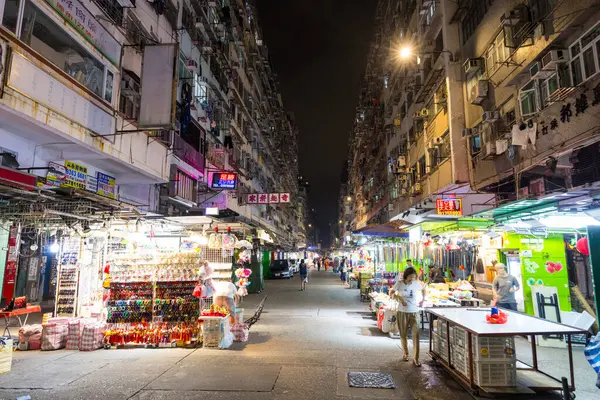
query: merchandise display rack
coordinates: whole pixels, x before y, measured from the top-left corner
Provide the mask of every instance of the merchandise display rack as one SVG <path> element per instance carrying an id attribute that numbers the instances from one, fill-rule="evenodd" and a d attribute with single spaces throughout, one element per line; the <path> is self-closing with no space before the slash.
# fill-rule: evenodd
<path id="1" fill-rule="evenodd" d="M 57 286 L 55 296 L 55 308 L 54 315 L 62 317 L 72 317 L 76 316 L 79 284 L 79 265 L 78 265 L 80 249 L 80 240 L 72 238 L 64 238 L 63 241 L 62 251 L 58 258 L 60 261 L 58 266 L 57 281 Z"/>

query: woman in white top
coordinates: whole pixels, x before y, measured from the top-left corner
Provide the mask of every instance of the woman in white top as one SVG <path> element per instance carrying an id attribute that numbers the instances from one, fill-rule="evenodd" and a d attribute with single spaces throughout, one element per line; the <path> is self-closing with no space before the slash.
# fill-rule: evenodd
<path id="1" fill-rule="evenodd" d="M 412 330 L 412 336 L 414 352 L 413 362 L 415 366 L 420 367 L 419 356 L 420 345 L 419 308 L 423 303 L 425 296 L 425 286 L 418 281 L 416 269 L 409 267 L 404 272 L 402 278 L 397 281 L 392 290 L 392 296 L 399 301 L 399 310 L 397 315 L 397 319 L 403 352 L 403 361 L 409 361 L 408 338 L 409 331 Z"/>

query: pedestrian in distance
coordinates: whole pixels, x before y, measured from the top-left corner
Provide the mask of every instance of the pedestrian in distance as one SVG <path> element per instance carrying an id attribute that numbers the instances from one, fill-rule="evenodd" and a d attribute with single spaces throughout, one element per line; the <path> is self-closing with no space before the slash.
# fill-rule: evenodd
<path id="1" fill-rule="evenodd" d="M 416 270 L 410 266 L 402 273 L 402 279 L 399 279 L 392 289 L 392 296 L 399 301 L 397 320 L 400 336 L 403 353 L 403 361 L 408 362 L 410 358 L 408 346 L 408 334 L 412 330 L 413 352 L 414 350 L 413 361 L 415 366 L 420 367 L 419 357 L 420 353 L 420 321 L 419 310 L 425 298 L 425 287 L 418 279 Z"/>
<path id="2" fill-rule="evenodd" d="M 497 307 L 506 309 L 508 310 L 517 311 L 517 303 L 515 293 L 519 290 L 520 286 L 518 280 L 513 276 L 509 274 L 506 265 L 498 262 L 495 266 L 497 274 L 492 285 L 493 297 Z"/>
<path id="3" fill-rule="evenodd" d="M 340 280 L 343 282 L 345 282 L 346 278 L 345 276 L 346 274 L 345 270 L 346 266 L 346 261 L 345 257 L 342 257 L 340 261 Z"/>
<path id="4" fill-rule="evenodd" d="M 301 260 L 299 268 L 299 272 L 301 281 L 301 291 L 305 291 L 306 289 L 306 285 L 308 281 L 308 270 L 307 266 L 304 261 L 305 260 Z"/>
<path id="5" fill-rule="evenodd" d="M 316 262 L 318 271 L 320 271 L 321 265 L 321 260 L 320 258 L 316 258 Z"/>

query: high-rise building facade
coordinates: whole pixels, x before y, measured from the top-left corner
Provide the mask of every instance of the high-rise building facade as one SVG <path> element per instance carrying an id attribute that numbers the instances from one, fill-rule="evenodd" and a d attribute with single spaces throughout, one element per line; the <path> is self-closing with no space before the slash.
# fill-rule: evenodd
<path id="1" fill-rule="evenodd" d="M 218 209 L 220 218 L 267 231 L 279 246 L 290 248 L 305 240 L 298 222 L 298 131 L 292 116 L 285 111 L 261 32 L 253 2 L 237 0 L 204 1 L 64 0 L 0 0 L 0 156 L 7 185 L 33 179 L 27 190 L 41 195 L 57 188 L 68 189 L 77 197 L 97 196 L 100 185 L 104 188 L 100 196 L 112 206 L 134 209 L 136 213 L 168 216 L 203 215 L 206 208 Z M 254 193 L 289 194 L 290 204 L 247 204 L 248 195 Z"/>

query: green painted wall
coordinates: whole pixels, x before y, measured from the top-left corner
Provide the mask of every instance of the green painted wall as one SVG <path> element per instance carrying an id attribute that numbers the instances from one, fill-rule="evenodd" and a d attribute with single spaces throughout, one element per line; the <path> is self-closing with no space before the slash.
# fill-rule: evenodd
<path id="1" fill-rule="evenodd" d="M 559 234 L 551 234 L 546 238 L 533 237 L 529 236 L 513 234 L 508 234 L 505 248 L 514 249 L 518 249 L 520 254 L 523 282 L 525 310 L 527 314 L 534 315 L 534 310 L 531 286 L 540 285 L 551 287 L 556 287 L 558 295 L 561 310 L 566 311 L 571 311 L 570 292 L 568 281 L 567 262 L 563 235 Z M 551 265 L 560 265 L 562 268 L 558 271 L 552 269 Z M 531 251 L 531 257 L 524 257 L 524 250 Z"/>

